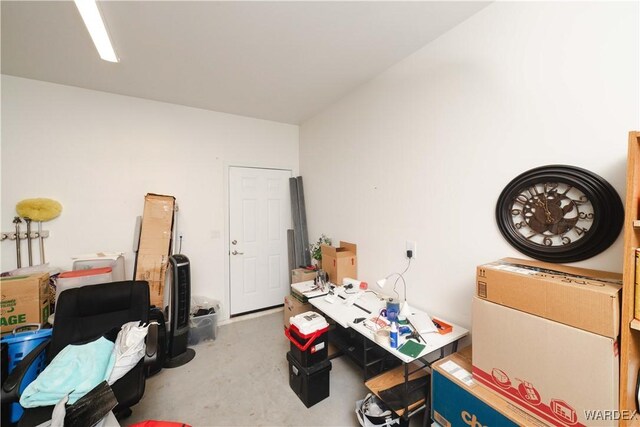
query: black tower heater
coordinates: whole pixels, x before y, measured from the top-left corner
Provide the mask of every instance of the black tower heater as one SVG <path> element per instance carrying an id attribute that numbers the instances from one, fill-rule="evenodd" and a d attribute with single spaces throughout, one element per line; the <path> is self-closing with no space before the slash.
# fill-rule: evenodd
<path id="1" fill-rule="evenodd" d="M 164 366 L 166 368 L 172 368 L 184 365 L 193 359 L 195 355 L 195 350 L 187 347 L 189 328 L 190 306 L 190 264 L 189 260 L 185 255 L 177 254 L 169 257 L 169 270 L 167 274 L 169 284 L 168 325 L 167 337 L 168 335 L 167 356 Z"/>

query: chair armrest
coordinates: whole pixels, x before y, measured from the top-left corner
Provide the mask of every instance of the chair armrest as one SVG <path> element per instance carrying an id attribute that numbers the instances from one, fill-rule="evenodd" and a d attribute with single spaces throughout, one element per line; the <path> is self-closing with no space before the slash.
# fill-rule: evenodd
<path id="1" fill-rule="evenodd" d="M 1 389 L 1 398 L 0 402 L 3 404 L 17 402 L 20 397 L 20 386 L 28 370 L 34 361 L 41 353 L 47 349 L 51 341 L 51 337 L 41 343 L 24 357 L 15 367 L 3 382 Z"/>
<path id="2" fill-rule="evenodd" d="M 149 325 L 146 340 L 146 344 L 144 365 L 149 366 L 155 363 L 158 357 L 157 350 L 158 352 L 158 328 L 159 326 L 157 322 L 151 322 Z"/>

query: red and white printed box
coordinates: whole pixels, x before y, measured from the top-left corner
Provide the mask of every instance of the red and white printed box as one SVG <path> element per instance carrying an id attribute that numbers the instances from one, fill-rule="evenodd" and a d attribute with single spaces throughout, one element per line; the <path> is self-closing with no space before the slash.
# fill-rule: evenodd
<path id="1" fill-rule="evenodd" d="M 473 379 L 544 421 L 557 426 L 575 426 L 602 425 L 602 420 L 589 420 L 589 414 L 595 411 L 618 411 L 618 388 L 619 364 L 617 340 L 559 323 L 474 297 L 473 304 Z"/>

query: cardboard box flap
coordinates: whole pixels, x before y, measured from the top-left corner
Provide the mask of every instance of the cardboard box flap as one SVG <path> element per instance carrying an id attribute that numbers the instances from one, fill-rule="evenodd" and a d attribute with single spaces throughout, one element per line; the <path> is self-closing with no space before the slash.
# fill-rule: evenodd
<path id="1" fill-rule="evenodd" d="M 513 272 L 519 274 L 533 274 L 546 275 L 550 278 L 557 276 L 557 280 L 564 280 L 566 283 L 580 286 L 585 283 L 581 281 L 598 281 L 610 286 L 598 286 L 592 289 L 615 294 L 622 284 L 622 273 L 618 273 L 610 271 L 595 270 L 587 268 L 577 267 L 573 267 L 568 265 L 514 258 L 502 258 L 500 260 L 486 264 L 488 266 L 494 266 L 497 268 L 504 268 L 513 267 Z"/>
<path id="2" fill-rule="evenodd" d="M 340 247 L 335 247 L 327 245 L 321 245 L 321 252 L 324 259 L 325 254 L 328 257 L 346 257 L 355 256 L 357 253 L 357 245 L 352 243 L 340 241 Z"/>
<path id="3" fill-rule="evenodd" d="M 335 247 L 324 245 L 321 246 L 322 258 L 322 268 L 327 273 L 330 282 L 340 286 L 345 278 L 357 279 L 357 263 L 356 244 L 340 241 L 340 247 Z"/>

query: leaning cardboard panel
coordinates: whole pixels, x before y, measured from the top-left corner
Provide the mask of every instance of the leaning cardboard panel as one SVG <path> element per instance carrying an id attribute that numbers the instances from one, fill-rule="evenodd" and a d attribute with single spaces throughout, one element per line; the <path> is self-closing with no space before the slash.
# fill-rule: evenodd
<path id="1" fill-rule="evenodd" d="M 432 417 L 441 427 L 495 426 L 547 426 L 547 424 L 511 403 L 472 379 L 471 347 L 467 347 L 459 352 L 451 355 L 435 363 L 432 367 Z"/>
<path id="2" fill-rule="evenodd" d="M 326 245 L 321 245 L 322 263 L 322 268 L 328 275 L 330 282 L 335 284 L 341 287 L 343 277 L 357 279 L 357 249 L 356 244 L 341 241 L 338 248 Z"/>
<path id="3" fill-rule="evenodd" d="M 593 416 L 593 411 L 618 411 L 619 366 L 618 349 L 616 340 L 473 297 L 473 378 L 526 411 L 555 426 L 603 425 L 603 420 Z M 613 419 L 605 423 L 614 426 Z"/>
<path id="4" fill-rule="evenodd" d="M 612 338 L 619 336 L 620 306 L 621 274 L 521 259 L 506 258 L 498 261 L 478 266 L 476 296 L 489 301 Z"/>
<path id="5" fill-rule="evenodd" d="M 12 331 L 16 328 L 24 325 L 28 323 L 35 323 L 42 324 L 46 322 L 49 315 L 50 304 L 49 277 L 48 273 L 35 274 L 37 275 L 8 277 L 0 279 L 1 297 L 1 308 L 0 331 L 3 333 Z"/>
<path id="6" fill-rule="evenodd" d="M 175 203 L 175 197 L 153 194 L 146 194 L 145 200 L 138 253 L 137 257 L 136 280 L 145 280 L 149 282 L 151 304 L 162 307 L 163 303 L 165 277 L 170 253 L 172 234 Z"/>

